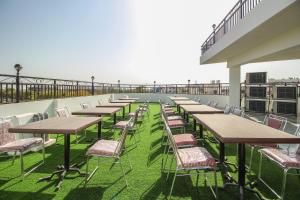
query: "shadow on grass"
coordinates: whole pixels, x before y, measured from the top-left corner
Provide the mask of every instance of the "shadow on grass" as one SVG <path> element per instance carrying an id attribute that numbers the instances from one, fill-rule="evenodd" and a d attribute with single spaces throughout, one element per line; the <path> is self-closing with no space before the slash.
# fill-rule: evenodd
<path id="1" fill-rule="evenodd" d="M 26 192 L 8 191 L 1 191 L 0 194 L 0 199 L 41 199 L 45 200 L 52 199 L 56 196 L 53 194 L 49 194 L 34 192 Z"/>
<path id="2" fill-rule="evenodd" d="M 164 150 L 164 146 L 159 145 L 159 147 L 154 149 L 151 149 L 149 154 L 148 157 L 147 165 L 148 167 L 155 163 L 157 161 L 158 161 Z"/>

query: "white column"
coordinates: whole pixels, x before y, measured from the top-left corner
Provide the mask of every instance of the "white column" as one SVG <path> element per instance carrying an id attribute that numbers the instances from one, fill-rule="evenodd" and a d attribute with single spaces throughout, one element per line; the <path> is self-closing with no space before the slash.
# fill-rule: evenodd
<path id="1" fill-rule="evenodd" d="M 241 75 L 240 70 L 240 66 L 228 66 L 229 70 L 229 104 L 231 105 L 235 105 L 240 106 L 240 82 L 241 84 L 240 77 Z"/>

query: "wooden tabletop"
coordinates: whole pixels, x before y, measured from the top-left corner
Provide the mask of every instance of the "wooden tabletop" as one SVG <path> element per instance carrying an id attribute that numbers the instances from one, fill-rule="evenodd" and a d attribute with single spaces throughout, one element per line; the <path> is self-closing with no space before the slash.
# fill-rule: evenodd
<path id="1" fill-rule="evenodd" d="M 185 97 L 179 97 L 173 96 L 169 96 L 170 99 L 174 101 L 177 100 L 189 100 L 189 98 Z"/>
<path id="2" fill-rule="evenodd" d="M 93 115 L 97 116 L 104 115 L 112 115 L 121 110 L 123 108 L 119 107 L 97 107 L 95 108 L 91 108 L 85 109 L 78 111 L 72 112 L 72 115 Z"/>
<path id="3" fill-rule="evenodd" d="M 173 102 L 177 105 L 202 105 L 200 103 L 192 100 L 176 100 Z"/>
<path id="4" fill-rule="evenodd" d="M 288 143 L 286 144 L 295 143 L 300 143 L 300 137 L 295 136 L 259 123 L 254 122 L 250 120 L 234 115 L 230 114 L 194 114 L 193 117 L 197 122 L 201 124 L 213 133 L 221 142 L 226 143 L 272 143 L 280 144 Z"/>
<path id="5" fill-rule="evenodd" d="M 136 100 L 132 100 L 128 99 L 130 100 L 127 99 L 125 100 L 113 100 L 109 103 L 132 103 L 136 102 Z"/>
<path id="6" fill-rule="evenodd" d="M 126 97 L 122 98 L 119 98 L 119 100 L 139 100 L 139 98 L 129 98 L 131 97 L 127 98 Z"/>
<path id="7" fill-rule="evenodd" d="M 80 117 L 73 116 L 69 117 L 56 117 L 43 120 L 19 126 L 12 128 L 9 129 L 9 132 L 14 133 L 28 133 L 49 134 L 73 134 L 78 132 L 88 127 L 101 121 L 101 117 Z"/>
<path id="8" fill-rule="evenodd" d="M 219 109 L 215 108 L 205 105 L 180 105 L 181 108 L 186 112 L 192 114 L 209 114 L 220 113 L 224 113 L 224 111 Z"/>
<path id="9" fill-rule="evenodd" d="M 129 105 L 131 103 L 125 103 L 127 102 L 123 103 L 107 103 L 95 106 L 98 107 L 125 107 Z"/>

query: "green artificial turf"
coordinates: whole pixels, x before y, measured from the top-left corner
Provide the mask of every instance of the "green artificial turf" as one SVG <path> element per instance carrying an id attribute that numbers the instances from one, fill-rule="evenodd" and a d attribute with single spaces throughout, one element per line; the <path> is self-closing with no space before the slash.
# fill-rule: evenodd
<path id="1" fill-rule="evenodd" d="M 165 172 L 161 172 L 161 164 L 162 154 L 164 146 L 161 145 L 162 129 L 160 125 L 159 104 L 151 104 L 150 107 L 151 112 L 148 118 L 146 114 L 144 121 L 138 125 L 138 132 L 137 136 L 138 142 L 137 147 L 134 146 L 134 141 L 130 133 L 127 138 L 126 144 L 133 167 L 131 171 L 125 155 L 123 158 L 123 163 L 129 183 L 129 187 L 125 188 L 125 182 L 122 176 L 121 170 L 118 164 L 112 165 L 112 159 L 101 159 L 100 168 L 86 186 L 84 186 L 84 177 L 80 177 L 76 174 L 69 174 L 65 179 L 60 190 L 55 192 L 55 185 L 59 179 L 55 176 L 52 181 L 36 183 L 39 178 L 49 175 L 58 165 L 63 163 L 63 137 L 59 137 L 59 143 L 46 148 L 46 163 L 22 181 L 19 176 L 20 173 L 19 158 L 12 167 L 11 162 L 11 158 L 0 158 L 0 199 L 41 199 L 45 200 L 50 199 L 79 199 L 83 200 L 94 199 L 119 199 L 123 200 L 128 199 L 165 199 L 169 192 L 173 174 L 172 172 L 167 182 Z M 204 185 L 204 176 L 200 175 L 198 187 L 196 185 L 196 176 L 177 177 L 173 192 L 172 199 L 213 199 L 210 189 Z M 74 138 L 72 135 L 71 152 L 71 162 L 80 162 L 84 160 L 84 155 L 90 143 L 86 141 L 97 136 L 97 130 L 94 125 L 87 130 L 88 138 L 79 144 L 74 143 Z M 281 187 L 282 173 L 280 169 L 270 162 L 265 162 L 264 167 L 264 176 L 269 183 L 277 190 Z M 300 191 L 300 182 L 298 178 L 289 176 L 287 180 L 286 199 L 299 199 Z M 220 170 L 218 173 L 219 195 L 220 199 L 238 199 L 238 191 L 236 187 L 229 187 L 224 190 L 221 189 L 223 182 Z M 36 153 L 30 153 L 25 155 L 25 166 L 28 167 L 32 166 L 40 160 L 42 154 Z M 226 155 L 229 161 L 235 162 L 236 149 L 236 145 L 228 145 L 226 148 Z M 210 143 L 205 143 L 204 145 L 217 159 L 218 155 L 218 145 Z M 268 198 L 276 198 L 269 190 L 261 184 L 258 184 L 258 190 Z M 258 154 L 255 154 L 254 167 L 252 175 L 247 175 L 247 179 L 255 179 L 258 166 Z M 98 162 L 95 158 L 90 161 L 90 171 L 94 168 Z M 246 199 L 258 199 L 253 193 L 246 192 Z M 236 170 L 231 168 L 233 178 L 237 178 Z M 111 134 L 108 129 L 104 129 L 105 135 Z M 106 119 L 107 123 L 111 123 L 111 119 Z M 121 120 L 121 113 L 119 113 L 118 120 Z M 85 171 L 85 164 L 80 168 Z M 249 152 L 247 149 L 247 154 L 249 158 Z M 133 109 L 138 105 L 133 105 Z M 209 180 L 213 180 L 211 175 Z M 117 137 L 118 133 L 113 134 Z"/>

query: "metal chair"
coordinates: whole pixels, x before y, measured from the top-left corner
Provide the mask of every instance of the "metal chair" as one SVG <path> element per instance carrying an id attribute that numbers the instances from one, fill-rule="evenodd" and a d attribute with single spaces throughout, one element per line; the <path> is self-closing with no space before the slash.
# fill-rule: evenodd
<path id="1" fill-rule="evenodd" d="M 24 139 L 16 140 L 16 137 L 14 133 L 9 133 L 8 130 L 12 125 L 11 120 L 7 119 L 3 119 L 5 120 L 0 120 L 0 152 L 3 153 L 14 152 L 12 163 L 13 166 L 15 159 L 15 158 L 17 154 L 18 153 L 20 157 L 21 168 L 21 172 L 22 180 L 32 172 L 40 166 L 44 164 L 45 160 L 45 153 L 44 142 L 42 138 L 28 138 Z M 41 162 L 26 172 L 24 168 L 24 159 L 23 157 L 24 153 L 37 146 L 42 146 L 42 162 Z"/>
<path id="2" fill-rule="evenodd" d="M 135 112 L 135 115 L 131 117 L 128 121 L 120 121 L 116 123 L 116 124 L 112 126 L 111 132 L 113 132 L 116 130 L 114 129 L 119 129 L 123 130 L 126 126 L 129 132 L 130 130 L 132 133 L 132 135 L 134 139 L 135 145 L 137 145 L 137 140 L 135 136 L 136 132 L 136 125 L 138 118 L 139 110 L 138 108 Z"/>
<path id="3" fill-rule="evenodd" d="M 244 113 L 244 111 L 238 108 L 233 108 L 232 110 L 231 108 L 231 113 L 238 116 L 243 117 Z"/>
<path id="4" fill-rule="evenodd" d="M 71 113 L 67 107 L 61 107 L 63 108 L 58 108 L 56 109 L 56 113 L 58 117 L 70 117 L 71 115 Z M 84 133 L 83 135 L 79 140 L 78 137 L 79 134 L 77 133 L 75 133 L 75 137 L 76 143 L 77 144 L 81 141 L 86 137 L 86 130 L 84 130 Z M 56 139 L 56 144 L 58 140 L 58 137 L 61 135 L 57 134 Z"/>
<path id="5" fill-rule="evenodd" d="M 278 116 L 273 114 L 268 114 L 267 116 L 266 114 L 263 124 L 264 124 L 273 128 L 280 130 L 284 130 L 287 123 L 287 118 Z M 255 148 L 261 148 L 270 147 L 276 148 L 277 146 L 277 144 L 267 144 L 263 143 L 265 144 L 250 144 L 251 148 L 250 158 L 249 169 L 250 174 L 251 172 L 252 165 L 253 159 L 253 155 Z"/>
<path id="6" fill-rule="evenodd" d="M 207 171 L 212 171 L 214 175 L 215 191 L 209 183 L 209 185 L 214 197 L 217 198 L 218 189 L 217 185 L 217 181 L 216 164 L 215 159 L 211 155 L 205 148 L 201 147 L 197 147 L 185 148 L 179 149 L 175 141 L 169 126 L 166 126 L 166 130 L 169 142 L 170 142 L 173 152 L 172 161 L 171 159 L 170 168 L 167 174 L 166 181 L 168 179 L 174 159 L 176 163 L 176 167 L 170 191 L 168 198 L 170 200 L 172 193 L 175 181 L 177 176 L 182 176 L 193 175 L 189 173 L 194 170 L 197 177 L 197 181 L 201 170 L 204 172 L 205 179 L 205 183 L 209 182 L 207 176 Z M 178 172 L 184 172 L 179 174 Z"/>
<path id="7" fill-rule="evenodd" d="M 88 103 L 82 103 L 80 104 L 82 108 L 83 109 L 87 109 L 92 107 L 90 103 L 86 102 Z"/>
<path id="8" fill-rule="evenodd" d="M 228 104 L 226 104 L 224 110 L 224 114 L 230 114 L 232 109 L 232 108 L 233 107 Z"/>
<path id="9" fill-rule="evenodd" d="M 180 134 L 172 135 L 177 146 L 180 148 L 192 147 L 197 145 L 197 140 L 193 134 L 189 133 L 184 133 Z M 171 147 L 169 143 L 166 143 L 165 146 L 164 150 L 163 155 L 168 155 L 171 148 L 169 147 Z M 163 164 L 167 162 L 168 156 L 166 156 L 166 159 L 164 162 L 164 158 L 165 156 L 163 156 L 162 159 L 161 170 L 165 170 L 165 164 Z M 167 120 L 162 116 L 163 117 L 164 129 L 165 130 L 167 126 Z M 164 141 L 163 137 L 162 140 L 163 141 Z"/>
<path id="10" fill-rule="evenodd" d="M 259 150 L 260 154 L 259 168 L 258 177 L 260 181 L 261 182 L 274 194 L 280 199 L 284 199 L 286 185 L 286 181 L 287 175 L 295 175 L 300 176 L 299 172 L 300 168 L 300 144 L 289 144 L 286 149 L 274 148 L 263 148 Z M 264 157 L 271 161 L 281 168 L 283 171 L 283 176 L 281 192 L 279 195 L 274 189 L 272 189 L 270 185 L 266 183 L 266 181 L 262 179 L 262 163 Z M 299 125 L 298 125 L 294 134 L 297 136 L 300 136 Z M 296 169 L 297 173 L 289 172 Z"/>
<path id="11" fill-rule="evenodd" d="M 127 134 L 128 128 L 129 127 L 125 126 L 120 137 L 118 141 L 110 140 L 106 140 L 102 139 L 97 141 L 95 144 L 90 147 L 86 153 L 86 169 L 85 186 L 99 168 L 99 158 L 112 158 L 114 163 L 118 163 L 119 164 L 124 178 L 126 183 L 126 186 L 128 186 L 128 182 L 126 178 L 126 175 L 123 168 L 121 160 L 121 157 L 124 151 L 125 155 L 126 154 L 130 165 L 130 169 L 132 170 L 132 166 L 129 157 L 128 153 L 126 150 L 125 142 Z M 97 157 L 98 159 L 97 167 L 89 174 L 89 161 L 91 157 Z"/>

